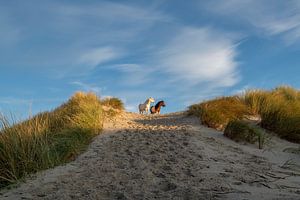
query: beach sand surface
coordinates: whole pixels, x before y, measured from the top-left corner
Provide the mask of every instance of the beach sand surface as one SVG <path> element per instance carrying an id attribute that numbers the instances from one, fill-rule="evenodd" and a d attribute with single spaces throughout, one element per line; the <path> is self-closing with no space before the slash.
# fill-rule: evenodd
<path id="1" fill-rule="evenodd" d="M 114 119 L 106 121 L 103 133 L 95 138 L 88 148 L 86 152 L 82 154 L 74 161 L 62 166 L 40 172 L 27 178 L 24 182 L 17 184 L 15 188 L 1 191 L 0 199 L 62 199 L 66 200 L 73 199 L 172 199 L 263 199 L 300 199 L 300 155 L 292 152 L 300 146 L 273 136 L 264 149 L 258 149 L 257 145 L 252 145 L 237 143 L 223 136 L 221 132 L 202 126 L 197 118 L 189 116 L 182 112 L 160 115 L 146 115 L 124 112 Z"/>

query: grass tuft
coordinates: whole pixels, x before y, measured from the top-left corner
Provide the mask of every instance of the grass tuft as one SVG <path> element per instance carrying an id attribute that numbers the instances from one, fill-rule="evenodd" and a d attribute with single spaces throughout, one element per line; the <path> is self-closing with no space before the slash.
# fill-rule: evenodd
<path id="1" fill-rule="evenodd" d="M 91 141 L 93 137 L 101 132 L 103 124 L 103 113 L 100 100 L 95 94 L 89 93 L 77 92 L 65 103 L 51 112 L 40 113 L 32 118 L 20 123 L 15 122 L 11 123 L 6 117 L 0 115 L 0 187 L 4 187 L 21 179 L 28 174 L 36 172 L 40 170 L 50 168 L 74 159 L 78 154 L 84 150 Z"/>
<path id="2" fill-rule="evenodd" d="M 124 105 L 122 101 L 118 98 L 114 97 L 109 97 L 111 98 L 106 98 L 101 101 L 101 104 L 105 106 L 110 107 L 114 109 L 120 110 L 124 110 Z"/>
<path id="3" fill-rule="evenodd" d="M 265 142 L 266 137 L 261 130 L 248 122 L 241 120 L 236 120 L 234 121 L 230 121 L 226 127 L 224 131 L 224 136 L 225 136 L 237 142 L 248 142 L 252 144 L 253 144 L 257 142 L 259 144 L 259 148 L 262 149 Z"/>
<path id="4" fill-rule="evenodd" d="M 196 116 L 200 117 L 202 123 L 210 127 L 220 130 L 224 130 L 229 121 L 238 120 L 243 118 L 244 116 L 249 114 L 250 112 L 248 108 L 237 95 L 232 97 L 225 97 L 219 98 L 190 106 L 188 112 L 190 114 L 196 115 Z"/>
<path id="5" fill-rule="evenodd" d="M 188 112 L 201 118 L 202 123 L 209 126 L 220 130 L 224 129 L 230 121 L 237 120 L 245 118 L 249 115 L 259 116 L 261 120 L 260 126 L 266 129 L 274 132 L 279 136 L 290 141 L 300 143 L 300 91 L 288 86 L 280 86 L 272 90 L 267 91 L 263 90 L 249 90 L 245 92 L 245 94 L 239 97 L 234 96 L 232 97 L 219 98 L 190 106 Z"/>

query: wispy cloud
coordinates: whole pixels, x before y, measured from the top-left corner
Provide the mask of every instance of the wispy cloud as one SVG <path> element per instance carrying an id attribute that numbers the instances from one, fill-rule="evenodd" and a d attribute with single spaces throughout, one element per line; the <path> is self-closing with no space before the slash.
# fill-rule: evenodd
<path id="1" fill-rule="evenodd" d="M 183 28 L 160 53 L 159 58 L 161 69 L 168 73 L 172 74 L 174 78 L 192 84 L 196 84 L 205 82 L 216 87 L 228 87 L 234 85 L 239 80 L 238 71 L 238 62 L 236 61 L 237 49 L 237 42 L 226 33 L 217 31 L 209 28 Z"/>
<path id="2" fill-rule="evenodd" d="M 266 35 L 282 35 L 284 40 L 290 43 L 294 42 L 300 39 L 300 6 L 299 1 L 291 0 L 282 1 L 262 0 L 258 1 L 254 0 L 246 0 L 242 1 L 236 0 L 228 0 L 224 1 L 214 0 L 208 2 L 204 4 L 205 9 L 217 15 L 222 15 L 223 17 L 227 17 L 234 22 L 241 21 L 244 23 L 243 26 L 246 24 L 250 25 L 258 30 L 257 33 L 262 33 Z"/>
<path id="3" fill-rule="evenodd" d="M 95 48 L 83 53 L 79 58 L 78 63 L 92 67 L 94 67 L 98 65 L 115 59 L 120 57 L 122 55 L 121 51 L 116 49 L 112 47 L 102 47 L 98 48 Z"/>

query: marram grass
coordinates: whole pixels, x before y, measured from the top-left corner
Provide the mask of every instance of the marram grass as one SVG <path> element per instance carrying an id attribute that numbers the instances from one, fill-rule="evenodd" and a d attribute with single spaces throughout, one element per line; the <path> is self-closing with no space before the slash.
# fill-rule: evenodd
<path id="1" fill-rule="evenodd" d="M 124 105 L 122 101 L 118 98 L 114 97 L 110 97 L 106 98 L 102 100 L 101 99 L 101 104 L 105 106 L 108 106 L 114 109 L 120 110 L 124 110 Z"/>
<path id="2" fill-rule="evenodd" d="M 47 169 L 74 159 L 80 153 L 84 150 L 91 141 L 93 137 L 101 132 L 103 124 L 103 116 L 104 116 L 100 99 L 95 94 L 89 93 L 77 92 L 65 103 L 51 112 L 47 112 L 41 113 L 27 120 L 20 123 L 9 123 L 9 120 L 3 116 L 0 116 L 0 187 L 4 187 L 21 179 L 27 175 L 43 169 Z"/>
<path id="3" fill-rule="evenodd" d="M 300 143 L 300 91 L 288 86 L 281 86 L 271 90 L 249 90 L 239 97 L 235 96 L 231 97 L 223 97 L 189 106 L 188 112 L 199 117 L 204 124 L 217 129 L 224 130 L 227 125 L 230 121 L 238 120 L 246 118 L 250 115 L 260 116 L 261 120 L 260 125 L 266 129 L 275 132 L 277 135 L 290 141 Z"/>
<path id="4" fill-rule="evenodd" d="M 262 149 L 268 138 L 264 132 L 259 128 L 252 124 L 248 121 L 240 120 L 236 120 L 234 121 L 230 121 L 226 127 L 224 131 L 224 136 L 225 136 L 237 142 L 247 142 L 252 144 L 257 143 L 260 150 L 261 149 Z"/>
<path id="5" fill-rule="evenodd" d="M 224 130 L 226 126 L 230 121 L 235 120 L 239 120 L 243 118 L 243 116 L 248 115 L 250 114 L 250 110 L 248 108 L 238 96 L 233 96 L 231 97 L 223 97 L 193 105 L 189 107 L 188 113 L 200 117 L 202 123 L 210 127 L 220 130 Z"/>

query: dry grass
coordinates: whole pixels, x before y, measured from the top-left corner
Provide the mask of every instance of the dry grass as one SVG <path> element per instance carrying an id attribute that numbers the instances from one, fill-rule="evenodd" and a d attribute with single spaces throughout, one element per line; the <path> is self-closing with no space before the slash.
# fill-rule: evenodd
<path id="1" fill-rule="evenodd" d="M 265 101 L 262 105 L 260 113 L 262 119 L 261 126 L 276 133 L 281 137 L 287 139 L 291 141 L 300 143 L 300 92 L 292 88 L 288 87 L 278 87 L 269 93 Z"/>
<path id="2" fill-rule="evenodd" d="M 262 110 L 263 106 L 266 102 L 266 100 L 270 92 L 269 91 L 259 90 L 250 90 L 246 91 L 242 98 L 243 98 L 245 103 L 249 108 L 252 114 L 257 115 L 259 115 L 261 112 L 261 108 Z"/>
<path id="3" fill-rule="evenodd" d="M 201 117 L 202 123 L 211 127 L 216 128 L 221 130 L 225 128 L 229 121 L 240 119 L 243 119 L 248 113 L 252 115 L 259 115 L 261 118 L 261 126 L 264 128 L 274 132 L 281 137 L 293 142 L 300 143 L 300 91 L 288 86 L 281 86 L 269 91 L 259 90 L 249 90 L 245 92 L 245 94 L 238 98 L 237 96 L 231 97 L 221 98 L 193 105 L 189 107 L 189 113 Z"/>
<path id="4" fill-rule="evenodd" d="M 109 97 L 111 98 L 106 98 L 102 100 L 101 99 L 101 104 L 105 106 L 111 107 L 111 108 L 119 110 L 124 110 L 124 105 L 122 101 L 118 98 L 114 97 Z"/>
<path id="5" fill-rule="evenodd" d="M 4 116 L 0 116 L 0 187 L 4 187 L 11 183 L 13 183 L 29 174 L 42 169 L 50 168 L 73 159 L 87 147 L 93 137 L 101 132 L 103 124 L 103 114 L 101 104 L 99 98 L 95 95 L 91 93 L 87 93 L 77 92 L 70 100 L 51 112 L 47 112 L 41 113 L 32 118 L 20 123 L 15 123 L 11 124 Z"/>
<path id="6" fill-rule="evenodd" d="M 202 123 L 210 127 L 215 128 L 219 130 L 223 130 L 230 121 L 242 119 L 245 115 L 249 115 L 250 111 L 240 98 L 241 97 L 235 96 L 233 97 L 225 97 L 219 98 L 190 106 L 188 112 L 190 114 L 196 115 L 196 116 L 200 117 Z"/>

